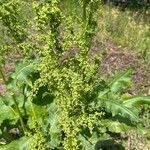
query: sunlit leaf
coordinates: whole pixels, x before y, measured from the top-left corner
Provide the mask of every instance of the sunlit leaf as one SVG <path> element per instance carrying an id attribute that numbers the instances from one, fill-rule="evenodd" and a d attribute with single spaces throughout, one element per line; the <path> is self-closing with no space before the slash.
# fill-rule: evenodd
<path id="1" fill-rule="evenodd" d="M 111 91 L 115 93 L 118 92 L 127 87 L 130 85 L 131 85 L 131 81 L 132 69 L 127 69 L 129 70 L 126 70 L 116 75 L 108 84 L 109 88 L 110 86 Z"/>
<path id="2" fill-rule="evenodd" d="M 128 99 L 124 100 L 123 104 L 127 107 L 132 107 L 136 106 L 137 107 L 144 104 L 150 104 L 150 96 L 136 96 L 132 97 Z"/>
<path id="3" fill-rule="evenodd" d="M 98 101 L 98 105 L 100 105 L 100 106 L 105 108 L 106 110 L 107 111 L 111 113 L 112 113 L 113 116 L 118 115 L 120 115 L 124 117 L 128 117 L 132 120 L 136 121 L 140 121 L 139 120 L 137 113 L 131 109 L 125 106 L 120 102 L 116 100 L 110 99 L 99 99 Z"/>
<path id="4" fill-rule="evenodd" d="M 0 146 L 0 150 L 29 150 L 29 149 L 31 142 L 31 138 L 27 137 L 23 136 L 25 137 L 21 137 L 20 139 L 12 141 L 12 142 L 6 145 Z"/>

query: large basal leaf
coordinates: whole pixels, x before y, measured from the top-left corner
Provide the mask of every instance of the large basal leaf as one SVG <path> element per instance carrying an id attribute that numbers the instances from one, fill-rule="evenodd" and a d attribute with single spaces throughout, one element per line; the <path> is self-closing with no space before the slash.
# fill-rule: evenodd
<path id="1" fill-rule="evenodd" d="M 116 94 L 115 93 L 117 94 L 117 92 L 119 93 L 125 88 L 131 84 L 131 79 L 132 69 L 127 69 L 129 70 L 126 70 L 116 75 L 111 81 L 106 84 L 103 80 L 103 82 L 99 82 L 104 85 L 98 86 L 99 87 L 102 87 L 100 88 L 99 88 L 98 89 L 96 85 L 96 89 L 95 87 L 93 93 L 96 92 L 97 92 L 99 98 L 102 98 L 107 95 L 107 94 L 112 92 L 112 94 Z"/>
<path id="2" fill-rule="evenodd" d="M 5 102 L 5 99 L 2 99 L 0 96 L 0 124 L 2 124 L 4 120 L 9 120 L 12 124 L 16 123 L 19 118 L 18 114 L 17 114 L 13 108 L 8 104 L 8 106 Z"/>
<path id="3" fill-rule="evenodd" d="M 79 139 L 82 143 L 82 150 L 100 150 L 100 142 L 101 144 L 102 146 L 103 141 L 110 141 L 106 139 L 109 139 L 109 135 L 105 134 L 105 135 L 100 134 L 96 132 L 93 132 L 92 136 L 90 137 L 89 137 L 85 135 L 79 134 L 78 140 Z M 105 142 L 106 145 L 110 143 L 107 143 Z"/>
<path id="4" fill-rule="evenodd" d="M 121 122 L 108 119 L 104 119 L 106 120 L 101 120 L 101 121 L 103 125 L 103 126 L 107 127 L 110 132 L 120 133 L 125 132 L 132 128 L 131 126 L 126 125 L 126 124 Z"/>
<path id="5" fill-rule="evenodd" d="M 55 103 L 52 103 L 50 108 L 49 109 L 49 114 L 48 118 L 47 118 L 50 125 L 50 127 L 49 131 L 51 139 L 49 143 L 50 147 L 52 148 L 56 148 L 60 145 L 61 139 L 61 130 L 59 122 L 61 118 L 61 114 L 62 115 L 59 111 L 58 113 Z"/>
<path id="6" fill-rule="evenodd" d="M 55 103 L 54 105 L 54 102 L 46 105 L 39 105 L 35 104 L 28 100 L 28 102 L 26 102 L 26 107 L 28 118 L 27 124 L 30 129 L 35 128 L 36 128 L 35 123 L 42 127 L 42 133 L 49 137 L 48 139 L 47 146 L 51 148 L 55 148 L 59 146 L 61 141 L 61 129 L 59 125 L 60 118 L 62 114 L 57 112 L 57 108 Z"/>
<path id="7" fill-rule="evenodd" d="M 28 127 L 32 129 L 33 128 L 35 128 L 35 123 L 37 122 L 40 126 L 44 123 L 43 120 L 46 115 L 47 111 L 46 107 L 44 106 L 37 105 L 33 104 L 30 100 L 27 100 L 27 102 L 25 104 L 26 113 L 28 117 L 27 123 Z"/>
<path id="8" fill-rule="evenodd" d="M 51 133 L 50 136 L 50 142 L 48 143 L 49 147 L 53 149 L 59 147 L 59 146 L 61 142 L 61 136 L 60 132 L 56 132 L 58 133 Z"/>
<path id="9" fill-rule="evenodd" d="M 85 136 L 85 135 L 80 134 L 79 137 L 79 139 L 82 143 L 82 150 L 94 150 L 95 148 L 96 143 L 100 140 L 100 139 L 97 134 L 98 133 L 93 133 L 92 137 L 90 137 L 90 138 Z"/>
<path id="10" fill-rule="evenodd" d="M 120 91 L 131 84 L 131 81 L 132 69 L 127 69 L 129 70 L 126 70 L 116 75 L 108 84 L 109 88 L 110 86 L 111 91 L 115 93 Z"/>
<path id="11" fill-rule="evenodd" d="M 31 83 L 30 77 L 33 72 L 35 72 L 34 65 L 36 63 L 38 63 L 38 61 L 34 60 L 36 61 L 30 62 L 24 62 L 17 65 L 15 73 L 11 76 L 13 77 L 15 83 L 17 84 L 20 83 L 24 83 L 30 86 L 32 86 L 32 81 Z"/>
<path id="12" fill-rule="evenodd" d="M 0 146 L 0 150 L 30 150 L 30 147 L 29 149 L 32 140 L 30 139 L 32 138 L 26 137 L 25 136 L 8 144 Z"/>
<path id="13" fill-rule="evenodd" d="M 120 102 L 116 100 L 110 99 L 99 99 L 97 105 L 98 105 L 105 108 L 106 110 L 107 111 L 111 113 L 112 113 L 113 116 L 118 115 L 120 115 L 124 117 L 127 117 L 134 121 L 139 121 L 139 119 L 137 113 L 130 108 L 129 108 L 125 106 Z"/>
<path id="14" fill-rule="evenodd" d="M 127 107 L 137 107 L 143 104 L 150 104 L 150 96 L 136 96 L 132 97 L 128 99 L 127 99 L 122 103 Z"/>
<path id="15" fill-rule="evenodd" d="M 150 129 L 148 129 L 144 127 L 138 126 L 139 127 L 135 126 L 131 126 L 126 124 L 122 122 L 120 122 L 116 120 L 116 121 L 109 119 L 103 119 L 105 120 L 101 120 L 103 126 L 107 127 L 108 131 L 115 133 L 122 133 L 126 132 L 130 130 L 136 130 L 136 132 L 138 132 L 140 134 L 150 135 Z"/>

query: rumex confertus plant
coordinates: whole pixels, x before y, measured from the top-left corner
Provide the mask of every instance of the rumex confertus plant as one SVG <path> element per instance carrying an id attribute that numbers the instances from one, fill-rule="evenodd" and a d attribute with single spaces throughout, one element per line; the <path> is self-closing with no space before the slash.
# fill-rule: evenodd
<path id="1" fill-rule="evenodd" d="M 19 149 L 56 149 L 75 150 L 82 149 L 89 150 L 94 149 L 96 143 L 103 138 L 110 138 L 106 131 L 119 132 L 126 130 L 130 127 L 118 121 L 117 115 L 128 118 L 132 121 L 138 121 L 137 110 L 133 110 L 134 105 L 141 102 L 149 103 L 149 97 L 122 97 L 122 90 L 130 84 L 131 69 L 119 74 L 112 81 L 103 81 L 100 75 L 97 74 L 100 60 L 100 55 L 96 54 L 91 57 L 89 54 L 91 48 L 91 44 L 97 29 L 96 18 L 96 11 L 99 9 L 100 0 L 83 0 L 73 1 L 45 0 L 29 2 L 32 7 L 33 18 L 27 18 L 28 25 L 24 28 L 24 23 L 20 22 L 19 27 L 20 30 L 16 29 L 19 19 L 14 22 L 12 18 L 17 18 L 18 14 L 12 6 L 15 2 L 12 0 L 11 3 L 2 3 L 3 6 L 7 5 L 14 11 L 13 15 L 8 13 L 10 23 L 4 25 L 12 31 L 13 40 L 17 41 L 16 45 L 25 58 L 20 64 L 16 65 L 16 71 L 11 75 L 9 81 L 4 84 L 13 92 L 14 102 L 9 99 L 10 90 L 6 96 L 1 96 L 1 103 L 3 110 L 7 110 L 4 117 L 0 116 L 2 137 L 4 134 L 4 127 L 8 127 L 12 124 L 17 125 L 22 133 L 21 137 L 16 141 L 3 145 L 1 149 L 8 149 L 12 148 Z M 107 111 L 116 117 L 115 121 L 111 120 L 111 115 L 106 115 Z M 18 38 L 17 32 L 24 34 L 23 38 Z M 1 21 L 4 22 L 5 15 L 1 15 Z M 66 8 L 68 2 L 73 9 Z M 21 0 L 16 1 L 22 6 Z M 8 120 L 8 124 L 4 122 Z M 9 10 L 4 7 L 4 9 Z"/>

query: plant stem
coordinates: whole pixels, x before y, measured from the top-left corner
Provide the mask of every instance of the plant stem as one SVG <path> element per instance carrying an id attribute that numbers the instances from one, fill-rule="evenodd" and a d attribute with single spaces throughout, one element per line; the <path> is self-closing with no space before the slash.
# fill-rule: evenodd
<path id="1" fill-rule="evenodd" d="M 12 96 L 11 96 L 13 101 L 14 101 L 15 106 L 17 110 L 17 112 L 19 116 L 20 123 L 23 130 L 24 134 L 26 134 L 27 130 L 23 121 L 21 112 L 20 112 L 17 102 L 16 98 L 14 94 L 14 92 Z M 6 87 L 7 85 L 5 75 L 3 73 L 2 69 L 0 69 L 0 74 L 5 85 Z"/>
<path id="2" fill-rule="evenodd" d="M 86 0 L 83 0 L 83 17 L 82 15 L 83 19 L 83 21 L 86 25 L 86 10 L 87 4 Z"/>
<path id="3" fill-rule="evenodd" d="M 14 94 L 13 93 L 12 98 L 13 100 L 18 113 L 21 126 L 25 135 L 27 132 L 27 130 L 23 121 L 22 116 L 22 115 L 18 106 L 16 98 Z"/>

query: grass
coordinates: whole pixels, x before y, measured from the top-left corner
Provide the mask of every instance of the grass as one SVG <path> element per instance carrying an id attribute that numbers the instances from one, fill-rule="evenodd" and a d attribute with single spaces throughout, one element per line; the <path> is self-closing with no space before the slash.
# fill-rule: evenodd
<path id="1" fill-rule="evenodd" d="M 111 41 L 116 44 L 120 47 L 129 49 L 139 53 L 142 54 L 143 58 L 149 61 L 150 59 L 150 28 L 149 23 L 150 19 L 149 19 L 148 15 L 150 11 L 148 10 L 144 12 L 141 10 L 135 11 L 127 9 L 128 10 L 123 11 L 116 7 L 110 6 L 112 7 L 104 6 L 103 6 L 99 12 L 98 24 L 99 26 L 99 32 L 98 36 L 103 42 L 110 41 Z"/>

